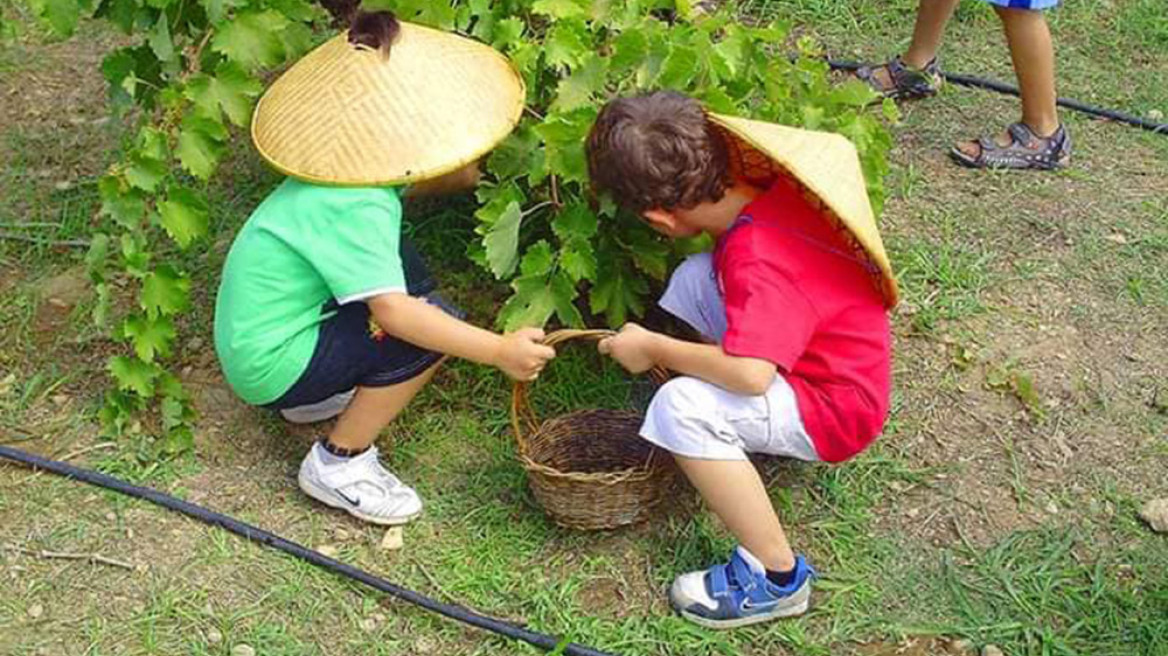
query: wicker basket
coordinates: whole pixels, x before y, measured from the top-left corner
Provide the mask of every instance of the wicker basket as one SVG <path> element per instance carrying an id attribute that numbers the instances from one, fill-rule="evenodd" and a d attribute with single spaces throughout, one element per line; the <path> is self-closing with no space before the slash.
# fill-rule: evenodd
<path id="1" fill-rule="evenodd" d="M 512 422 L 518 445 L 519 459 L 526 470 L 536 499 L 558 525 L 568 528 L 586 530 L 608 529 L 639 522 L 648 518 L 676 481 L 676 468 L 670 455 L 638 436 L 642 417 L 636 412 L 602 409 L 583 410 L 539 423 L 527 399 L 527 385 L 517 382 L 513 389 Z M 544 344 L 554 345 L 575 339 L 596 341 L 614 333 L 602 330 L 560 330 L 547 335 Z M 663 371 L 655 370 L 651 374 L 659 384 L 667 377 Z"/>

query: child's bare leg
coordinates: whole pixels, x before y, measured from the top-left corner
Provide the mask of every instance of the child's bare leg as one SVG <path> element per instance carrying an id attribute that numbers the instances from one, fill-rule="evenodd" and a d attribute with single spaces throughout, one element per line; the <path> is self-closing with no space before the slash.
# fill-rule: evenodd
<path id="1" fill-rule="evenodd" d="M 920 0 L 911 45 L 902 58 L 905 63 L 914 68 L 922 68 L 936 56 L 941 43 L 945 27 L 954 12 L 959 0 Z"/>
<path id="2" fill-rule="evenodd" d="M 359 387 L 353 400 L 339 418 L 328 439 L 332 445 L 352 451 L 360 451 L 371 445 L 380 433 L 405 407 L 433 377 L 443 362 L 439 361 L 423 373 L 405 382 L 385 387 Z"/>
<path id="3" fill-rule="evenodd" d="M 795 567 L 795 558 L 760 476 L 751 461 L 726 461 L 693 459 L 674 455 L 678 465 L 701 494 L 712 511 L 718 516 L 744 547 L 757 557 L 769 571 L 786 572 Z"/>
<path id="4" fill-rule="evenodd" d="M 940 47 L 945 27 L 960 0 L 920 0 L 911 44 L 900 60 L 911 69 L 923 70 L 934 60 Z M 869 68 L 865 67 L 857 74 L 864 79 L 868 79 L 879 91 L 888 92 L 896 88 L 897 84 L 888 64 Z"/>
<path id="5" fill-rule="evenodd" d="M 1036 136 L 1044 138 L 1053 135 L 1060 125 L 1057 112 L 1054 71 L 1054 55 L 1052 39 L 1045 18 L 1040 11 L 1003 8 L 995 5 L 995 9 L 1002 21 L 1019 85 L 1022 104 L 1022 123 L 1026 124 Z M 975 158 L 980 154 L 981 147 L 975 140 L 957 143 L 956 148 L 970 157 Z M 1002 131 L 996 138 L 997 143 L 1005 148 L 1012 141 L 1008 132 Z"/>
<path id="6" fill-rule="evenodd" d="M 1039 137 L 1046 137 L 1055 132 L 1059 125 L 1056 101 L 1053 42 L 1045 17 L 1040 11 L 994 7 L 1002 20 L 1021 94 L 1022 108 L 1022 119 Z"/>

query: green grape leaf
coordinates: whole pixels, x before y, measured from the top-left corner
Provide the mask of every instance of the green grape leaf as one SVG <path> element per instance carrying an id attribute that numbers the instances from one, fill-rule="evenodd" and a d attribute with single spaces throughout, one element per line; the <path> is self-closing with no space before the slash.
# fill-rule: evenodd
<path id="1" fill-rule="evenodd" d="M 669 245 L 656 238 L 639 238 L 633 239 L 630 251 L 635 265 L 638 269 L 657 280 L 664 280 L 668 271 L 668 265 Z"/>
<path id="2" fill-rule="evenodd" d="M 229 9 L 239 8 L 247 5 L 247 0 L 200 0 L 210 23 L 217 26 L 226 16 Z"/>
<path id="3" fill-rule="evenodd" d="M 134 358 L 123 356 L 114 356 L 109 362 L 108 367 L 116 382 L 119 390 L 126 391 L 131 391 L 143 398 L 151 398 L 154 394 L 155 382 L 161 370 L 156 365 Z"/>
<path id="4" fill-rule="evenodd" d="M 522 259 L 520 266 L 520 275 L 525 277 L 532 276 L 545 276 L 551 271 L 555 258 L 550 244 L 545 240 L 540 240 L 528 248 Z"/>
<path id="5" fill-rule="evenodd" d="M 516 17 L 511 17 L 497 22 L 494 30 L 492 44 L 495 48 L 506 51 L 510 50 L 514 46 L 520 45 L 523 42 L 522 37 L 525 30 L 525 25 L 523 21 Z M 523 70 L 521 66 L 519 70 Z"/>
<path id="6" fill-rule="evenodd" d="M 584 327 L 584 320 L 574 302 L 579 293 L 572 279 L 563 272 L 558 272 L 551 277 L 549 288 L 553 301 L 556 315 L 562 324 L 576 328 Z"/>
<path id="7" fill-rule="evenodd" d="M 591 106 L 586 106 L 570 112 L 549 114 L 543 122 L 535 126 L 534 131 L 544 140 L 547 170 L 570 182 L 587 182 L 587 163 L 583 145 L 596 115 L 596 109 Z"/>
<path id="8" fill-rule="evenodd" d="M 292 20 L 302 23 L 307 23 L 312 21 L 321 15 L 321 13 L 317 6 L 304 0 L 266 0 L 265 4 Z"/>
<path id="9" fill-rule="evenodd" d="M 158 203 L 158 208 L 161 224 L 166 232 L 184 250 L 195 240 L 205 235 L 208 228 L 208 206 L 206 200 L 199 194 L 187 188 L 173 187 L 168 190 L 167 199 Z"/>
<path id="10" fill-rule="evenodd" d="M 605 85 L 608 60 L 590 52 L 583 61 L 568 77 L 561 80 L 557 85 L 556 98 L 551 107 L 555 111 L 568 111 L 588 104 L 593 95 L 603 90 Z"/>
<path id="11" fill-rule="evenodd" d="M 75 30 L 80 18 L 81 8 L 77 0 L 35 0 L 31 3 L 40 18 L 45 21 L 58 37 L 70 37 Z"/>
<path id="12" fill-rule="evenodd" d="M 737 112 L 738 108 L 734 101 L 722 88 L 711 86 L 703 89 L 695 95 L 705 106 L 709 110 L 719 113 L 733 114 Z"/>
<path id="13" fill-rule="evenodd" d="M 656 81 L 658 86 L 669 89 L 687 90 L 697 75 L 699 68 L 699 59 L 695 50 L 681 43 L 673 43 L 669 53 L 662 64 L 661 69 Z"/>
<path id="14" fill-rule="evenodd" d="M 300 23 L 290 23 L 279 33 L 284 50 L 284 59 L 289 60 L 295 60 L 307 52 L 313 46 L 313 36 L 310 26 Z"/>
<path id="15" fill-rule="evenodd" d="M 175 59 L 176 53 L 170 32 L 168 18 L 166 12 L 160 12 L 154 27 L 148 34 L 147 41 L 159 61 L 164 62 L 170 62 Z"/>
<path id="16" fill-rule="evenodd" d="M 614 52 L 610 61 L 611 68 L 615 72 L 625 72 L 641 64 L 648 52 L 648 40 L 644 33 L 637 29 L 629 29 L 620 34 L 613 43 Z"/>
<path id="17" fill-rule="evenodd" d="M 108 258 L 110 243 L 109 237 L 106 233 L 100 232 L 93 235 L 90 241 L 90 245 L 87 251 L 84 259 L 86 270 L 90 277 L 95 282 L 99 282 L 104 279 L 104 272 Z"/>
<path id="18" fill-rule="evenodd" d="M 275 10 L 253 11 L 240 12 L 231 20 L 224 23 L 212 39 L 212 48 L 249 71 L 274 66 L 282 61 L 285 55 L 285 45 L 280 35 L 288 25 L 288 20 Z"/>
<path id="19" fill-rule="evenodd" d="M 587 240 L 596 234 L 598 226 L 598 218 L 586 204 L 578 202 L 567 205 L 557 213 L 552 223 L 552 230 L 561 241 L 567 241 L 572 239 Z"/>
<path id="20" fill-rule="evenodd" d="M 714 61 L 724 69 L 720 72 L 722 78 L 732 78 L 738 76 L 745 66 L 750 42 L 748 34 L 743 28 L 737 25 L 728 25 L 725 29 L 725 34 L 722 39 L 713 46 L 712 50 L 715 57 L 711 57 L 711 64 L 714 65 Z"/>
<path id="21" fill-rule="evenodd" d="M 588 13 L 587 2 L 579 2 L 572 0 L 536 0 L 531 6 L 532 13 L 546 15 L 554 19 L 577 18 L 588 18 Z"/>
<path id="22" fill-rule="evenodd" d="M 499 217 L 490 228 L 483 240 L 490 270 L 497 278 L 502 279 L 508 276 L 514 271 L 518 257 L 518 237 L 523 215 L 519 203 L 513 201 L 508 204 Z"/>
<path id="23" fill-rule="evenodd" d="M 593 313 L 604 313 L 611 327 L 616 328 L 624 324 L 631 314 L 639 316 L 644 312 L 643 297 L 648 291 L 648 283 L 627 266 L 619 261 L 616 253 L 608 250 L 602 260 L 596 283 L 592 290 L 590 305 Z"/>
<path id="24" fill-rule="evenodd" d="M 561 251 L 560 261 L 562 269 L 575 281 L 586 280 L 595 280 L 596 276 L 597 264 L 595 256 L 592 250 L 592 245 L 588 242 L 573 241 L 564 245 Z"/>
<path id="25" fill-rule="evenodd" d="M 169 318 L 164 316 L 152 319 L 139 315 L 132 315 L 126 318 L 122 326 L 122 333 L 124 337 L 130 340 L 137 355 L 141 360 L 149 363 L 154 361 L 156 356 L 164 357 L 170 355 L 170 347 L 176 334 L 173 323 Z"/>
<path id="26" fill-rule="evenodd" d="M 828 100 L 833 103 L 853 107 L 865 107 L 880 99 L 879 95 L 867 84 L 853 77 L 843 83 L 834 87 L 829 95 Z"/>
<path id="27" fill-rule="evenodd" d="M 153 193 L 168 173 L 167 163 L 158 159 L 145 157 L 135 154 L 130 157 L 125 172 L 126 181 L 133 187 Z"/>
<path id="28" fill-rule="evenodd" d="M 139 7 L 137 0 L 102 0 L 94 14 L 98 18 L 104 18 L 113 24 L 126 34 L 131 34 L 134 26 Z"/>
<path id="29" fill-rule="evenodd" d="M 539 137 L 532 131 L 524 126 L 510 134 L 491 154 L 487 162 L 487 171 L 496 177 L 499 181 L 512 179 L 526 173 L 530 168 L 533 155 L 537 150 L 539 143 Z"/>
<path id="30" fill-rule="evenodd" d="M 221 123 L 203 117 L 189 116 L 183 123 L 175 152 L 184 169 L 202 180 L 207 180 L 214 171 L 224 150 L 221 142 L 227 138 L 228 133 Z"/>
<path id="31" fill-rule="evenodd" d="M 121 226 L 132 229 L 139 226 L 146 210 L 146 204 L 145 199 L 141 192 L 124 184 L 121 179 L 113 175 L 106 175 L 101 178 L 98 183 L 99 194 L 102 200 L 101 209 L 102 214 L 108 216 Z"/>
<path id="32" fill-rule="evenodd" d="M 183 424 L 184 416 L 184 406 L 182 402 L 172 397 L 164 396 L 159 406 L 159 411 L 164 430 L 168 431 Z"/>
<path id="33" fill-rule="evenodd" d="M 514 293 L 504 305 L 500 312 L 498 320 L 505 330 L 510 331 L 523 327 L 543 326 L 556 309 L 556 301 L 553 291 L 544 276 L 518 277 L 511 283 Z"/>
<path id="34" fill-rule="evenodd" d="M 140 306 L 147 312 L 147 316 L 153 319 L 162 316 L 174 315 L 183 311 L 189 306 L 189 298 L 190 280 L 167 265 L 160 265 L 156 270 L 147 275 L 142 284 L 140 295 Z"/>
<path id="35" fill-rule="evenodd" d="M 103 282 L 95 284 L 95 290 L 96 298 L 91 316 L 95 327 L 101 330 L 105 330 L 108 324 L 112 299 L 108 284 Z"/>
<path id="36" fill-rule="evenodd" d="M 121 252 L 123 260 L 123 267 L 132 275 L 139 278 L 147 276 L 149 272 L 147 269 L 152 255 L 146 248 L 145 239 L 140 230 L 133 232 L 124 232 L 120 238 Z"/>
<path id="37" fill-rule="evenodd" d="M 214 76 L 202 74 L 194 76 L 189 80 L 183 95 L 194 104 L 200 115 L 215 121 L 220 120 L 220 111 L 224 112 L 233 124 L 243 127 L 249 123 L 255 98 L 259 96 L 263 88 L 261 83 L 249 75 L 239 66 L 229 61 L 225 61 L 219 65 Z"/>
<path id="38" fill-rule="evenodd" d="M 590 36 L 583 22 L 576 20 L 557 21 L 548 32 L 543 44 L 545 57 L 548 64 L 553 67 L 574 68 L 591 52 Z"/>

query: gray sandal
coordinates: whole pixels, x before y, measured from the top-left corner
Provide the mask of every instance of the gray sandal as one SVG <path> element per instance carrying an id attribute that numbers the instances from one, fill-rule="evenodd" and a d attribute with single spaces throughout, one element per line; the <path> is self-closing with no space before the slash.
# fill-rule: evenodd
<path id="1" fill-rule="evenodd" d="M 854 74 L 882 96 L 898 100 L 910 100 L 923 98 L 935 95 L 943 83 L 943 79 L 936 57 L 921 69 L 910 68 L 898 54 L 884 64 L 860 67 Z M 891 83 L 889 87 L 884 82 L 877 77 L 877 72 L 881 69 L 886 69 Z"/>
<path id="2" fill-rule="evenodd" d="M 1048 137 L 1039 137 L 1025 123 L 1014 123 L 1009 126 L 1007 131 L 1011 141 L 1007 146 L 999 145 L 993 138 L 981 137 L 976 141 L 979 147 L 977 157 L 971 156 L 954 146 L 950 151 L 951 157 L 961 165 L 972 168 L 1056 170 L 1069 164 L 1071 152 L 1071 140 L 1064 126 L 1060 124 L 1056 131 Z"/>

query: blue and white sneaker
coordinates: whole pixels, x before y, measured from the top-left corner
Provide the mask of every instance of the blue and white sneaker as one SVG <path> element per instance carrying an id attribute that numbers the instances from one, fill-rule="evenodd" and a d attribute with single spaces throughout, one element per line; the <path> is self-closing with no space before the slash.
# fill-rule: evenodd
<path id="1" fill-rule="evenodd" d="M 729 563 L 716 565 L 707 570 L 687 573 L 677 578 L 670 589 L 670 600 L 675 609 L 685 618 L 707 628 L 724 629 L 740 627 L 804 613 L 809 607 L 812 579 L 816 577 L 816 571 L 800 556 L 796 557 L 795 576 L 789 586 L 781 587 L 769 582 L 763 564 L 744 547 L 738 546 Z"/>

